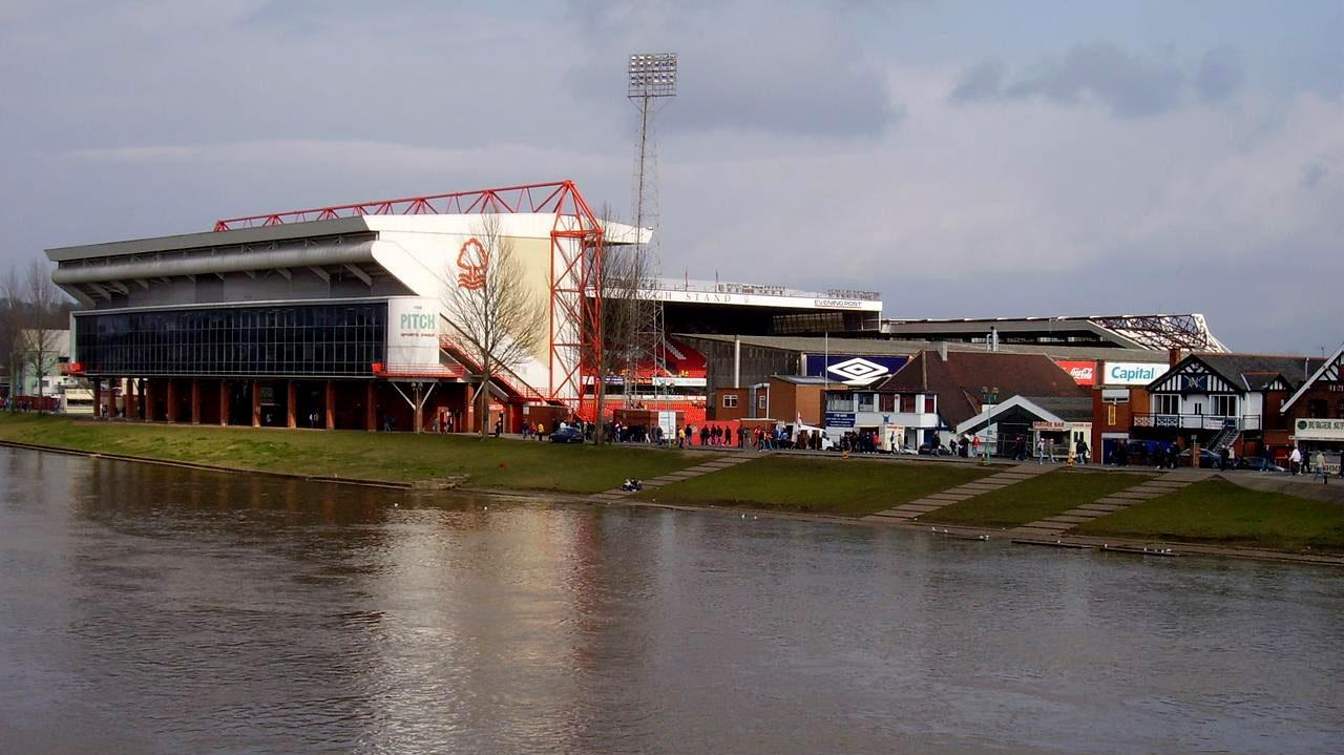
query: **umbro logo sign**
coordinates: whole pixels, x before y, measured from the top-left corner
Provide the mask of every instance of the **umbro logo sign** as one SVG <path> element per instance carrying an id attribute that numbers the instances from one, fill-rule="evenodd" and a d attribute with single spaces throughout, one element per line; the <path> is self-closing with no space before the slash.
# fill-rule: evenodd
<path id="1" fill-rule="evenodd" d="M 867 385 L 890 373 L 888 368 L 882 365 L 859 357 L 855 357 L 832 365 L 827 368 L 828 372 L 836 376 L 847 385 Z"/>

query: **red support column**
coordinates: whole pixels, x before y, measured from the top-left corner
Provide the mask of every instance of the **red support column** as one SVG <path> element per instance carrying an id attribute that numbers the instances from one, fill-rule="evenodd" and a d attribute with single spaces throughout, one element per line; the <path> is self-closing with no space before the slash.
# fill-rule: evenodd
<path id="1" fill-rule="evenodd" d="M 221 380 L 219 384 L 219 422 L 220 426 L 227 426 L 229 423 L 230 407 L 230 395 L 227 381 Z"/>
<path id="2" fill-rule="evenodd" d="M 138 379 L 132 378 L 127 378 L 126 411 L 126 417 L 129 419 L 138 417 L 139 404 L 137 392 L 138 392 Z"/>
<path id="3" fill-rule="evenodd" d="M 331 430 L 335 429 L 335 390 L 333 381 L 327 380 L 325 387 L 325 426 L 327 430 Z"/>
<path id="4" fill-rule="evenodd" d="M 102 401 L 103 397 L 102 386 L 102 381 L 94 378 L 91 382 L 93 402 L 93 410 L 95 419 L 103 417 L 103 406 Z"/>
<path id="5" fill-rule="evenodd" d="M 375 381 L 369 381 L 366 385 L 366 431 L 373 432 L 377 431 L 376 419 L 377 421 L 375 402 Z"/>
<path id="6" fill-rule="evenodd" d="M 167 379 L 166 396 L 165 420 L 171 424 L 177 421 L 177 406 L 176 397 L 175 380 L 171 378 Z"/>
<path id="7" fill-rule="evenodd" d="M 149 378 L 145 378 L 141 387 L 141 398 L 144 409 L 144 418 L 146 422 L 154 420 L 154 411 L 152 382 Z"/>
<path id="8" fill-rule="evenodd" d="M 260 402 L 261 398 L 260 387 L 259 381 L 254 380 L 251 384 L 251 419 L 252 427 L 256 428 L 261 426 L 261 406 Z"/>
<path id="9" fill-rule="evenodd" d="M 199 380 L 193 378 L 191 382 L 191 424 L 196 425 L 200 424 L 201 419 L 200 392 Z"/>
<path id="10" fill-rule="evenodd" d="M 296 428 L 296 403 L 297 393 L 295 381 L 289 380 L 287 386 L 287 427 L 291 429 Z"/>

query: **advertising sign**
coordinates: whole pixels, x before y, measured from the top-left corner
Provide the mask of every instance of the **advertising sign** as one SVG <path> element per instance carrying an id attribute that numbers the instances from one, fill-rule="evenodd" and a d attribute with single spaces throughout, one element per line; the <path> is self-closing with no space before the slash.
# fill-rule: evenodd
<path id="1" fill-rule="evenodd" d="M 824 376 L 833 381 L 853 386 L 867 386 L 887 377 L 894 373 L 907 363 L 908 356 L 860 356 L 849 354 L 806 354 L 806 375 L 818 377 Z"/>
<path id="2" fill-rule="evenodd" d="M 1164 375 L 1169 370 L 1169 365 L 1161 363 L 1114 362 L 1104 362 L 1103 379 L 1103 385 L 1145 385 Z"/>
<path id="3" fill-rule="evenodd" d="M 673 410 L 660 410 L 658 413 L 658 425 L 661 429 L 665 437 L 674 437 L 677 432 L 677 412 Z"/>
<path id="4" fill-rule="evenodd" d="M 824 426 L 829 427 L 851 428 L 855 426 L 855 414 L 843 412 L 826 412 L 824 418 Z"/>
<path id="5" fill-rule="evenodd" d="M 439 303 L 436 299 L 425 297 L 398 297 L 388 299 L 387 339 L 387 363 L 400 367 L 438 366 Z"/>
<path id="6" fill-rule="evenodd" d="M 1062 369 L 1070 374 L 1076 384 L 1083 386 L 1092 386 L 1096 384 L 1095 376 L 1096 362 L 1088 361 L 1056 360 L 1056 364 Z"/>
<path id="7" fill-rule="evenodd" d="M 1305 419 L 1294 420 L 1295 440 L 1344 441 L 1344 419 Z"/>

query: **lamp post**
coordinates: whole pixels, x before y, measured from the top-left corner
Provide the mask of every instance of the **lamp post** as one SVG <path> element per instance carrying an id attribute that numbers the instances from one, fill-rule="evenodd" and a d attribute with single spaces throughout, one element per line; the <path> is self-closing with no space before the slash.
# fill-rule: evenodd
<path id="1" fill-rule="evenodd" d="M 983 458 L 982 463 L 988 464 L 990 456 L 990 433 L 989 429 L 992 422 L 993 407 L 997 402 L 999 391 L 998 387 L 981 387 L 981 394 L 982 405 L 986 406 L 985 442 L 983 445 Z"/>

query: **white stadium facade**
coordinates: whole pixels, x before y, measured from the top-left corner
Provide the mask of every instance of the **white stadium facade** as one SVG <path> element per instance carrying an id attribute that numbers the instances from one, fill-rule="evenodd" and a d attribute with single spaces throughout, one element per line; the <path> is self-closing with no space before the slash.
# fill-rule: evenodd
<path id="1" fill-rule="evenodd" d="M 604 247 L 650 241 L 650 230 L 598 220 L 573 181 L 561 181 L 220 219 L 211 231 L 48 249 L 55 282 L 82 305 L 72 316 L 73 348 L 68 371 L 91 381 L 98 412 L 148 420 L 236 425 L 408 430 L 418 425 L 466 429 L 500 421 L 508 431 L 520 428 L 527 405 L 549 405 L 588 419 L 594 416 L 593 336 L 601 305 L 593 296 Z M 530 358 L 492 380 L 490 418 L 476 417 L 467 397 L 478 367 L 443 302 L 449 287 L 459 286 L 479 266 L 479 237 L 488 223 L 512 246 L 532 297 L 545 309 L 548 332 Z M 774 286 L 664 279 L 645 294 L 667 308 L 667 332 L 807 332 L 878 327 L 882 303 L 865 292 L 802 292 Z M 705 416 L 703 357 L 669 339 L 666 362 L 641 369 L 643 387 L 632 390 L 627 403 L 656 399 L 694 419 Z"/>

